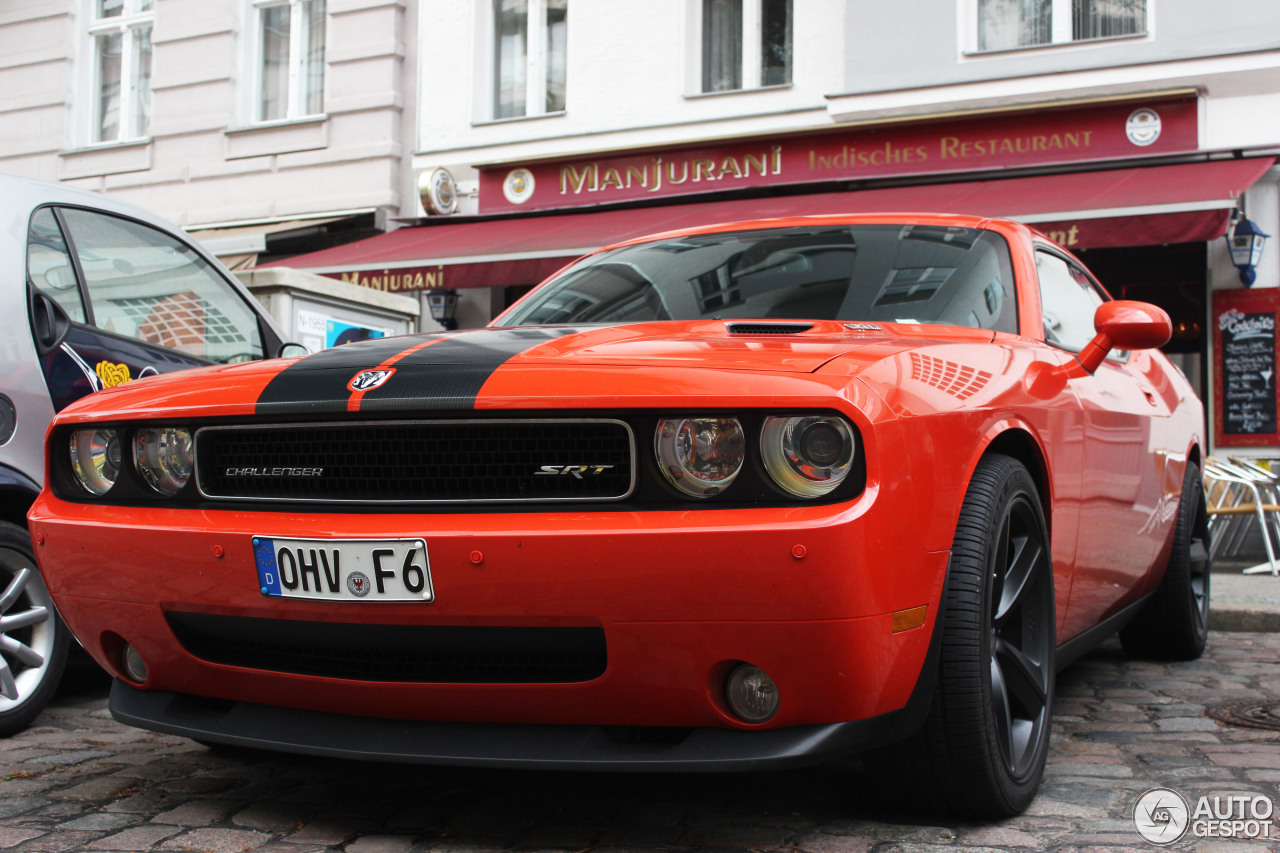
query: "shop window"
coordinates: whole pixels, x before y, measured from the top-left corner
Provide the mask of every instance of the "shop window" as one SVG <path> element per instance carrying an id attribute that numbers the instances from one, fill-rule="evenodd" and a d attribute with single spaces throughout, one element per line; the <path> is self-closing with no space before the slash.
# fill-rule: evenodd
<path id="1" fill-rule="evenodd" d="M 792 71 L 792 0 L 701 0 L 701 91 L 707 93 L 739 90 L 790 84 Z"/>
<path id="2" fill-rule="evenodd" d="M 493 46 L 493 90 L 492 117 L 496 119 L 515 118 L 561 112 L 565 110 L 567 50 L 567 0 L 493 0 L 494 37 Z"/>
<path id="3" fill-rule="evenodd" d="M 1148 0 L 977 0 L 976 47 L 978 51 L 996 51 L 1146 34 Z"/>
<path id="4" fill-rule="evenodd" d="M 1162 308 L 1170 315 L 1173 326 L 1172 340 L 1161 350 L 1167 354 L 1202 354 L 1207 346 L 1204 325 L 1207 308 L 1207 243 L 1200 242 L 1151 246 L 1087 249 L 1078 252 L 1081 260 L 1115 298 L 1149 302 Z"/>
<path id="5" fill-rule="evenodd" d="M 254 66 L 256 70 L 253 119 L 260 122 L 281 121 L 323 114 L 326 0 L 264 0 L 254 4 L 256 27 Z"/>
<path id="6" fill-rule="evenodd" d="M 89 143 L 115 143 L 144 138 L 148 132 L 151 116 L 152 27 L 154 16 L 154 0 L 93 0 L 87 33 L 92 52 L 92 96 L 93 112 L 88 139 Z"/>

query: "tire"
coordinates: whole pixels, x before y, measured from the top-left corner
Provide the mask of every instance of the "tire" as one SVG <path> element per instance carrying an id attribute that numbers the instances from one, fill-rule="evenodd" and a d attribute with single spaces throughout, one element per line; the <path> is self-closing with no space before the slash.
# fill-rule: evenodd
<path id="1" fill-rule="evenodd" d="M 24 729 L 39 715 L 58 687 L 66 662 L 69 643 L 69 632 L 57 614 L 35 562 L 30 538 L 26 530 L 8 522 L 0 522 L 0 737 L 6 737 Z"/>
<path id="2" fill-rule="evenodd" d="M 1162 581 L 1150 600 L 1120 634 L 1124 650 L 1132 656 L 1163 660 L 1192 660 L 1200 657 L 1207 643 L 1210 600 L 1211 562 L 1209 547 L 1208 517 L 1200 469 L 1189 461 L 1185 472 L 1171 555 Z"/>
<path id="3" fill-rule="evenodd" d="M 979 463 L 964 499 L 951 552 L 941 628 L 940 665 L 929 712 L 923 727 L 907 740 L 868 756 L 872 773 L 897 782 L 899 802 L 915 802 L 931 811 L 976 818 L 996 818 L 1020 814 L 1031 803 L 1040 785 L 1047 757 L 1054 686 L 1055 616 L 1053 581 L 1048 535 L 1038 492 L 1024 465 L 1010 457 L 991 453 Z"/>

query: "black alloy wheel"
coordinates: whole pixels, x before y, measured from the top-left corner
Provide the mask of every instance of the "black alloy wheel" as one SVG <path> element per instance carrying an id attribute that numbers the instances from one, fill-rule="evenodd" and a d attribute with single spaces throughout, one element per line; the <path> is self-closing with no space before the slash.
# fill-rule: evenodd
<path id="1" fill-rule="evenodd" d="M 1207 510 L 1201 473 L 1195 462 L 1188 462 L 1185 470 L 1171 554 L 1161 583 L 1145 606 L 1121 632 L 1121 641 L 1126 652 L 1134 656 L 1165 660 L 1191 660 L 1200 657 L 1207 645 L 1212 571 Z"/>
<path id="2" fill-rule="evenodd" d="M 998 744 L 1011 778 L 1025 777 L 1033 769 L 1039 744 L 1046 738 L 1050 723 L 1053 674 L 1053 596 L 1048 543 L 1042 533 L 1044 524 L 1033 497 L 1023 494 L 1011 501 L 995 538 L 995 557 L 992 574 L 994 591 L 990 602 L 992 633 L 989 655 L 991 696 Z"/>
<path id="3" fill-rule="evenodd" d="M 1049 539 L 1037 488 L 1024 466 L 1015 459 L 992 452 L 979 463 L 966 494 L 953 543 L 941 620 L 941 655 L 931 708 L 923 728 L 904 742 L 868 755 L 870 769 L 895 781 L 900 793 L 930 810 L 983 818 L 1014 816 L 1025 810 L 1038 790 L 1047 757 L 1055 679 L 1054 658 L 1056 643 L 1054 592 Z"/>

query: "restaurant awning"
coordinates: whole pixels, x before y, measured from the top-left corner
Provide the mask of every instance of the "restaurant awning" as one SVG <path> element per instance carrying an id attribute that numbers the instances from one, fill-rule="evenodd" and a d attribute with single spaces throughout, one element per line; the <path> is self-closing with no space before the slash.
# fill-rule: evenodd
<path id="1" fill-rule="evenodd" d="M 1204 241 L 1220 237 L 1241 194 L 1274 164 L 1274 158 L 1251 158 L 986 180 L 760 198 L 747 198 L 628 209 L 593 208 L 587 211 L 496 219 L 463 220 L 442 218 L 440 222 L 404 228 L 348 244 L 275 262 L 265 266 L 287 266 L 332 276 L 368 271 L 384 276 L 396 286 L 379 289 L 415 289 L 400 273 L 410 270 L 440 270 L 438 278 L 428 273 L 425 286 L 455 288 L 536 283 L 572 258 L 605 245 L 656 232 L 732 221 L 802 215 L 877 212 L 937 212 L 1000 216 L 1027 222 L 1072 249 L 1132 246 Z"/>
<path id="2" fill-rule="evenodd" d="M 188 229 L 188 234 L 214 255 L 230 270 L 246 269 L 254 266 L 259 255 L 267 250 L 268 236 L 294 236 L 318 230 L 323 226 L 349 218 L 351 214 L 336 216 L 307 217 L 255 223 L 250 225 L 193 226 Z"/>

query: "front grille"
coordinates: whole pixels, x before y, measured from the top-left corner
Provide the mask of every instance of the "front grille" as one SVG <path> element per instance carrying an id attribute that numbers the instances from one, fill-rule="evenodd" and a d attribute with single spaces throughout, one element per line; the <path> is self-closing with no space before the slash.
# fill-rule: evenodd
<path id="1" fill-rule="evenodd" d="M 527 628 L 337 624 L 170 612 L 166 618 L 183 648 L 196 657 L 212 663 L 244 668 L 348 680 L 417 683 L 572 683 L 592 680 L 604 674 L 607 663 L 604 629 L 583 627 Z"/>
<path id="2" fill-rule="evenodd" d="M 205 497 L 252 500 L 383 503 L 518 502 L 621 500 L 634 489 L 634 445 L 629 427 L 619 420 L 594 420 L 539 420 L 371 422 L 203 428 L 196 432 L 196 471 L 198 487 Z"/>

